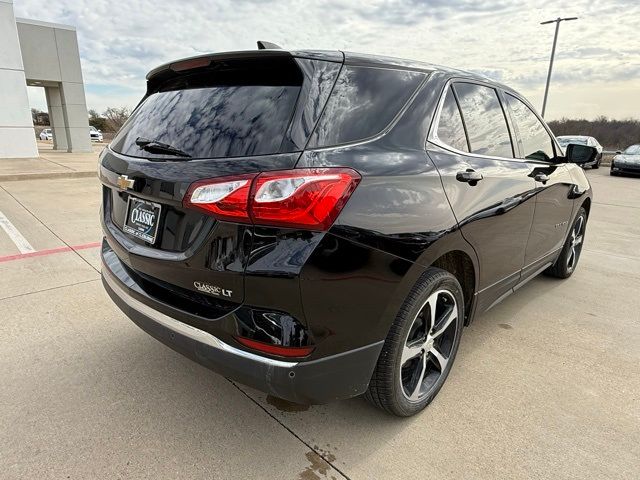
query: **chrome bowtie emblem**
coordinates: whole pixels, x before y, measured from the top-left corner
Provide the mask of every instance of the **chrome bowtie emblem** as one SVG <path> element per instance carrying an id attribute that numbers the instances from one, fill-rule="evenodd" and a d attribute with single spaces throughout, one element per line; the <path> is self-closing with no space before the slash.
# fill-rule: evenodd
<path id="1" fill-rule="evenodd" d="M 120 175 L 117 180 L 117 184 L 119 188 L 123 190 L 130 189 L 134 187 L 134 181 L 133 179 L 129 179 L 127 175 Z"/>

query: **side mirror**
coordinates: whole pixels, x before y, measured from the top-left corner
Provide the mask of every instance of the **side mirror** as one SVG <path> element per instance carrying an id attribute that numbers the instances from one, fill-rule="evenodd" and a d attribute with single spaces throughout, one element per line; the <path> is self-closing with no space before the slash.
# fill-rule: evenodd
<path id="1" fill-rule="evenodd" d="M 614 153 L 618 154 L 622 154 L 622 151 L 618 150 Z"/>
<path id="2" fill-rule="evenodd" d="M 568 163 L 583 164 L 593 161 L 597 155 L 597 148 L 591 147 L 584 145 L 573 144 L 569 144 L 566 149 L 566 156 Z"/>

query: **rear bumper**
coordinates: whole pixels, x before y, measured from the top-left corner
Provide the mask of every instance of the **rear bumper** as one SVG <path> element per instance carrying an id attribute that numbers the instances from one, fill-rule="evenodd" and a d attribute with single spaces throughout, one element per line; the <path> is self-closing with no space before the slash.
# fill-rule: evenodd
<path id="1" fill-rule="evenodd" d="M 308 404 L 328 402 L 360 395 L 366 390 L 383 344 L 379 342 L 339 354 L 308 361 L 278 360 L 261 356 L 232 346 L 209 333 L 179 321 L 153 307 L 154 300 L 149 298 L 144 302 L 134 296 L 128 286 L 133 284 L 122 277 L 123 273 L 115 274 L 103 263 L 102 278 L 105 289 L 112 299 L 125 314 L 144 331 L 176 351 L 220 374 L 274 396 L 294 402 Z"/>

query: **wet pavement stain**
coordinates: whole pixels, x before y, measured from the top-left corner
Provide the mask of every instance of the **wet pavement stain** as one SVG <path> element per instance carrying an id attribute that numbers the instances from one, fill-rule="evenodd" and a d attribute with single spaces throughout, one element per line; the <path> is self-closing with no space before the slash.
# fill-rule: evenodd
<path id="1" fill-rule="evenodd" d="M 300 412 L 309 410 L 310 405 L 297 404 L 292 402 L 269 395 L 266 398 L 267 403 L 273 406 L 278 410 L 282 412 Z"/>
<path id="2" fill-rule="evenodd" d="M 498 324 L 499 327 L 508 330 L 513 329 L 513 326 L 509 324 Z"/>
<path id="3" fill-rule="evenodd" d="M 299 474 L 299 480 L 318 480 L 324 478 L 331 478 L 331 480 L 336 480 L 335 476 L 328 477 L 327 475 L 331 469 L 330 465 L 326 462 L 332 462 L 335 461 L 335 457 L 332 453 L 327 455 L 327 461 L 326 461 L 315 452 L 314 451 L 310 451 L 305 454 L 311 465 L 306 467 L 304 471 Z"/>
<path id="4" fill-rule="evenodd" d="M 335 461 L 336 457 L 329 449 L 324 449 L 316 445 L 313 445 L 313 450 L 316 452 L 323 458 L 330 462 L 331 462 Z M 330 444 L 327 444 L 327 447 L 331 448 Z"/>

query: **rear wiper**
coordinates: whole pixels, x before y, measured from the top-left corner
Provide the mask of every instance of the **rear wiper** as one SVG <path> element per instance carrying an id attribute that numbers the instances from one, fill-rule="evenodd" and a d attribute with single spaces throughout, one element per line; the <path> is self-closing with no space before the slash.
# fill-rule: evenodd
<path id="1" fill-rule="evenodd" d="M 184 157 L 191 158 L 191 155 L 183 151 L 168 144 L 153 140 L 148 139 L 143 137 L 138 137 L 135 141 L 136 145 L 142 149 L 149 152 L 153 153 L 157 153 L 166 154 Z"/>

